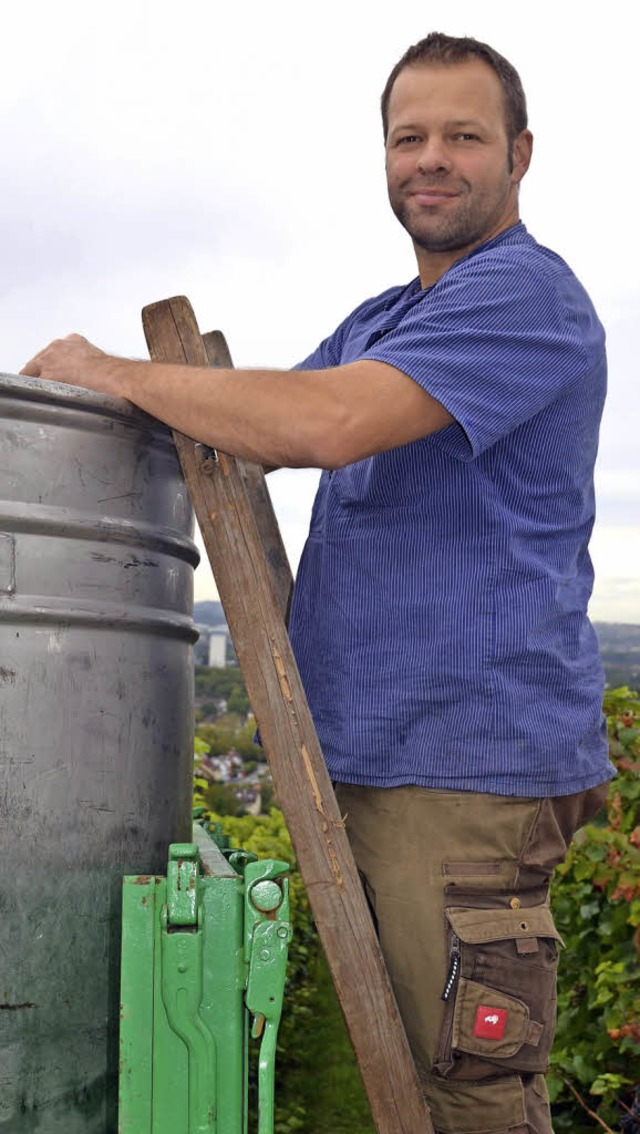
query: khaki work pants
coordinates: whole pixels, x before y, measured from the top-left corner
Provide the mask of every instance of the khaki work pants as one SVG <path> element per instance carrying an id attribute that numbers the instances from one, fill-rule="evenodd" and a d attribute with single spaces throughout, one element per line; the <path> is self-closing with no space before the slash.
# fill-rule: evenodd
<path id="1" fill-rule="evenodd" d="M 381 945 L 437 1134 L 553 1134 L 544 1077 L 555 1028 L 556 978 L 559 938 L 547 902 L 552 868 L 563 860 L 575 831 L 594 816 L 605 801 L 608 784 L 574 795 L 549 799 L 531 799 L 407 787 L 379 789 L 337 783 L 336 793 L 354 855 L 373 913 Z"/>

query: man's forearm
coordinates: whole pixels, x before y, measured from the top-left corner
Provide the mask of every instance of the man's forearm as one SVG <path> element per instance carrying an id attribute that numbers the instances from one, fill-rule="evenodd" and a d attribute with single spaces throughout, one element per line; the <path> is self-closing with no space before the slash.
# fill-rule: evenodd
<path id="1" fill-rule="evenodd" d="M 102 371 L 110 392 L 125 398 L 178 431 L 230 454 L 273 467 L 300 467 L 322 463 L 320 418 L 327 414 L 326 399 L 318 394 L 319 381 L 304 384 L 297 372 L 270 370 L 228 370 L 122 360 L 106 356 L 97 363 L 97 372 Z"/>
<path id="2" fill-rule="evenodd" d="M 274 370 L 239 370 L 206 368 L 122 359 L 105 354 L 81 337 L 73 334 L 46 347 L 23 368 L 22 374 L 81 386 L 99 392 L 125 398 L 174 429 L 227 453 L 271 467 L 319 466 L 331 459 L 329 440 L 340 431 L 341 407 L 324 388 L 323 372 L 312 372 L 307 383 L 298 372 Z"/>
<path id="3" fill-rule="evenodd" d="M 173 428 L 226 453 L 270 466 L 338 468 L 370 455 L 411 442 L 449 425 L 454 418 L 407 375 L 385 363 L 363 360 L 319 371 L 243 370 L 215 369 L 125 360 L 107 355 L 81 337 L 74 334 L 47 346 L 24 367 L 22 374 L 72 384 L 104 393 L 123 397 Z"/>

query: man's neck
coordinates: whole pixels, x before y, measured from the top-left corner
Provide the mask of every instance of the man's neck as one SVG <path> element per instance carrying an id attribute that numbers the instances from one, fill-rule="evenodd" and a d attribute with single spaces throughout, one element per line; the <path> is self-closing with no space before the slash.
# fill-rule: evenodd
<path id="1" fill-rule="evenodd" d="M 424 290 L 434 285 L 455 263 L 464 258 L 481 246 L 487 243 L 519 222 L 519 216 L 517 214 L 506 222 L 481 238 L 459 249 L 437 252 L 428 251 L 414 244 L 414 249 L 417 261 L 421 287 Z"/>

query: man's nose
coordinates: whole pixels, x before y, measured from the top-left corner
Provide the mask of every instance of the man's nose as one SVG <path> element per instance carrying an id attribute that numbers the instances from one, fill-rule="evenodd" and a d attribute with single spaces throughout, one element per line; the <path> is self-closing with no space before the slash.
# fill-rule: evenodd
<path id="1" fill-rule="evenodd" d="M 451 160 L 444 140 L 436 137 L 432 137 L 424 141 L 417 156 L 417 169 L 424 174 L 430 174 L 438 172 L 448 172 L 451 168 Z"/>

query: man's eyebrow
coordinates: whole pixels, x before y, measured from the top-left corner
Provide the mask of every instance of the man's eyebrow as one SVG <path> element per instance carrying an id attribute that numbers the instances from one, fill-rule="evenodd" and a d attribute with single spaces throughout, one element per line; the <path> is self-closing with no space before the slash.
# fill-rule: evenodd
<path id="1" fill-rule="evenodd" d="M 444 124 L 448 129 L 455 128 L 472 127 L 476 129 L 486 129 L 486 123 L 474 118 L 463 118 L 459 119 L 449 120 Z M 400 132 L 421 132 L 424 128 L 424 123 L 409 122 L 407 123 L 394 124 L 388 133 L 393 134 Z"/>
<path id="2" fill-rule="evenodd" d="M 483 128 L 485 124 L 480 120 L 472 118 L 464 118 L 450 121 L 446 124 L 450 127 L 460 128 L 465 127 Z"/>
<path id="3" fill-rule="evenodd" d="M 418 131 L 420 128 L 416 123 L 411 122 L 407 123 L 394 124 L 393 127 L 392 132 L 403 131 Z"/>

